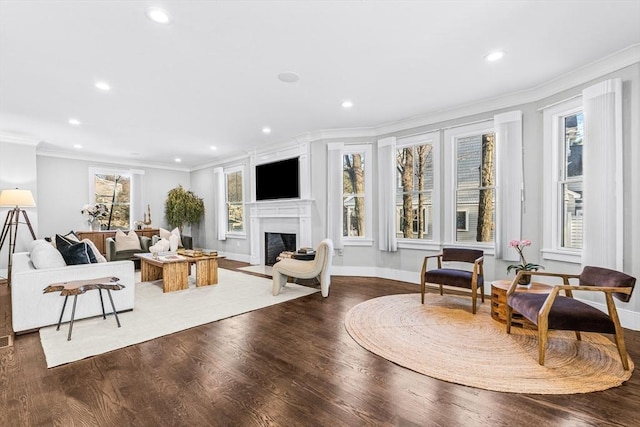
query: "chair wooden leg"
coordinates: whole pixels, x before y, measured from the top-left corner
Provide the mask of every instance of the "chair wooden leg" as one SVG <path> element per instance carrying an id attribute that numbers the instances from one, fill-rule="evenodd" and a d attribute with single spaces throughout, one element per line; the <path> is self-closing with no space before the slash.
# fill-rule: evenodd
<path id="1" fill-rule="evenodd" d="M 483 304 L 485 300 L 484 286 L 483 284 L 480 288 L 481 294 L 481 300 Z"/>
<path id="2" fill-rule="evenodd" d="M 547 343 L 548 329 L 548 318 L 538 318 L 538 328 L 539 350 L 539 364 L 543 366 L 545 361 L 545 356 Z"/>
<path id="3" fill-rule="evenodd" d="M 441 284 L 439 284 L 440 295 L 442 296 L 443 294 L 443 285 Z"/>
<path id="4" fill-rule="evenodd" d="M 472 314 L 476 314 L 477 295 L 477 291 L 473 289 L 472 294 Z"/>
<path id="5" fill-rule="evenodd" d="M 424 276 L 421 281 L 421 303 L 424 304 L 425 290 L 425 283 Z"/>
<path id="6" fill-rule="evenodd" d="M 511 327 L 512 321 L 512 316 L 513 310 L 507 303 L 506 308 L 506 333 L 509 334 L 510 334 Z"/>
<path id="7" fill-rule="evenodd" d="M 623 329 L 622 329 L 614 302 L 611 294 L 606 294 L 606 300 L 608 308 L 609 314 L 610 319 L 613 321 L 615 329 L 615 339 L 617 347 L 621 360 L 624 370 L 629 370 L 629 366 L 625 342 L 624 341 Z"/>

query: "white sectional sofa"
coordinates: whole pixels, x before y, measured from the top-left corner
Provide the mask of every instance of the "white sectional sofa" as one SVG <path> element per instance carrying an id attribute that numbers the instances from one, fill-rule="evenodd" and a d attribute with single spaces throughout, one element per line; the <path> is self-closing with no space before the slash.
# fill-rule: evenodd
<path id="1" fill-rule="evenodd" d="M 111 292 L 116 309 L 119 312 L 133 309 L 135 293 L 134 261 L 121 261 L 74 265 L 59 267 L 36 269 L 30 258 L 29 252 L 21 252 L 13 254 L 11 289 L 13 329 L 15 333 L 25 332 L 49 325 L 57 324 L 65 298 L 59 292 L 43 293 L 43 289 L 51 284 L 75 280 L 100 278 L 110 276 L 120 278 L 119 282 L 126 287 L 121 290 Z M 92 290 L 78 296 L 75 316 L 75 320 L 94 316 L 103 315 L 98 290 Z M 69 322 L 72 309 L 73 298 L 69 297 L 62 322 Z M 103 292 L 106 314 L 112 311 L 107 295 Z"/>

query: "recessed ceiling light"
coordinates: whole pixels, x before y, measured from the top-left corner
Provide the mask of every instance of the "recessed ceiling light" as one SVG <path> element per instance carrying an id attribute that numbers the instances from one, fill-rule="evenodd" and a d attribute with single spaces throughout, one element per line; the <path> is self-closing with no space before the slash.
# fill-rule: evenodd
<path id="1" fill-rule="evenodd" d="M 181 158 L 176 158 L 173 160 L 177 163 L 180 163 L 182 161 Z"/>
<path id="2" fill-rule="evenodd" d="M 217 150 L 217 147 L 215 146 L 211 146 L 210 149 L 213 150 Z"/>
<path id="3" fill-rule="evenodd" d="M 103 81 L 99 81 L 95 83 L 95 87 L 100 90 L 104 91 L 108 91 L 112 89 L 111 88 L 109 84 Z"/>
<path id="4" fill-rule="evenodd" d="M 348 100 L 346 100 L 342 102 L 341 106 L 344 108 L 349 108 L 353 107 L 353 102 Z"/>
<path id="5" fill-rule="evenodd" d="M 264 127 L 262 130 L 263 133 L 266 134 L 270 134 L 271 132 L 271 128 L 267 127 Z"/>
<path id="6" fill-rule="evenodd" d="M 74 118 L 70 118 L 68 121 L 68 123 L 74 126 L 78 126 L 82 123 L 80 121 Z"/>
<path id="7" fill-rule="evenodd" d="M 297 82 L 300 78 L 300 77 L 297 73 L 293 72 L 283 72 L 279 74 L 278 75 L 278 79 L 282 81 L 282 82 L 291 83 Z"/>
<path id="8" fill-rule="evenodd" d="M 165 24 L 170 22 L 171 18 L 169 14 L 165 10 L 155 7 L 151 7 L 146 10 L 147 17 L 153 21 L 157 23 Z"/>
<path id="9" fill-rule="evenodd" d="M 504 52 L 502 51 L 494 51 L 496 52 L 489 53 L 489 54 L 485 56 L 485 60 L 491 62 L 496 61 L 504 57 Z"/>
<path id="10" fill-rule="evenodd" d="M 83 147 L 82 145 L 78 144 L 74 144 L 73 148 L 74 147 L 76 149 L 82 149 Z"/>

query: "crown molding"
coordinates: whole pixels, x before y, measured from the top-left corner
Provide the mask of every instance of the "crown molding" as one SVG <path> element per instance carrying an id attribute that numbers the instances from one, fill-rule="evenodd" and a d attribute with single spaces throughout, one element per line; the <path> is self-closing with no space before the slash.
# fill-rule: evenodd
<path id="1" fill-rule="evenodd" d="M 422 114 L 405 119 L 380 125 L 374 129 L 377 135 L 382 135 L 418 127 L 431 125 L 446 121 L 502 109 L 538 101 L 629 66 L 640 62 L 640 44 L 635 44 L 619 51 L 532 88 L 489 99 L 476 103 L 461 105 L 448 109 Z"/>
<path id="2" fill-rule="evenodd" d="M 130 166 L 150 168 L 179 171 L 184 172 L 190 172 L 189 168 L 172 165 L 137 161 L 123 158 L 103 156 L 101 156 L 98 160 L 95 155 L 89 155 L 46 149 L 38 149 L 36 153 L 37 156 L 51 157 L 67 159 L 80 160 L 96 163 L 115 164 L 125 166 Z"/>
<path id="3" fill-rule="evenodd" d="M 34 137 L 26 136 L 22 135 L 18 135 L 0 132 L 0 142 L 16 144 L 32 146 L 36 146 L 42 141 Z"/>

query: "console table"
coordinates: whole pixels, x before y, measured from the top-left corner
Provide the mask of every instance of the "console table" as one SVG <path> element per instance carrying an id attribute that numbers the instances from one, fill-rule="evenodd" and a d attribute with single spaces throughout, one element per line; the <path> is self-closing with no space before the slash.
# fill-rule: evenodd
<path id="1" fill-rule="evenodd" d="M 92 241 L 96 246 L 100 253 L 104 255 L 106 254 L 106 239 L 110 237 L 113 238 L 117 230 L 103 230 L 99 231 L 76 231 L 76 233 L 80 239 L 88 239 Z M 150 238 L 154 235 L 159 235 L 159 229 L 155 228 L 145 228 L 133 230 L 140 236 L 145 236 Z M 130 231 L 128 230 L 121 230 L 127 233 Z"/>

